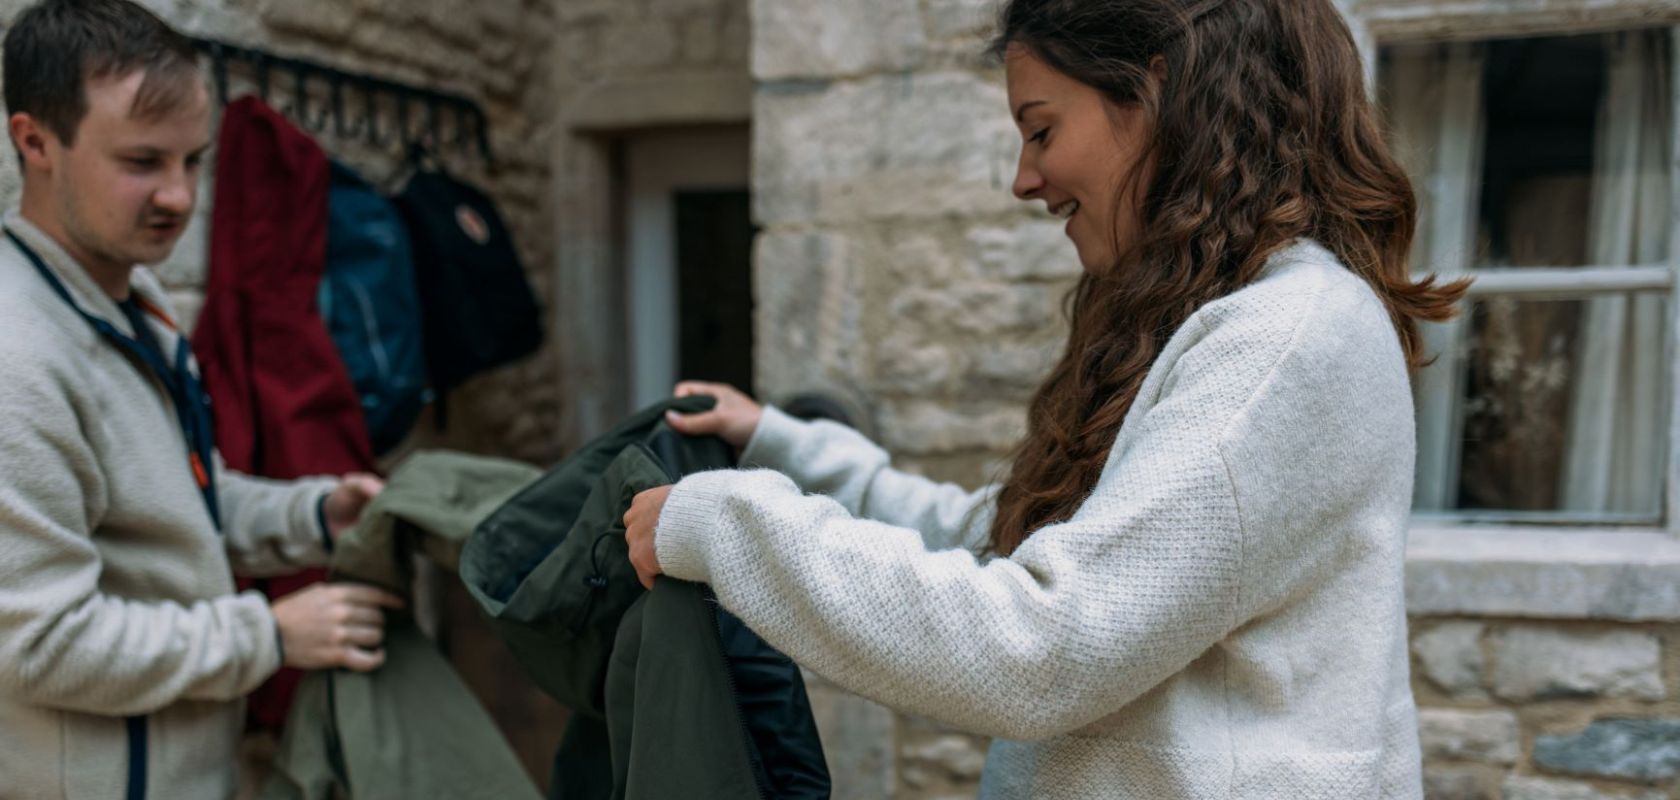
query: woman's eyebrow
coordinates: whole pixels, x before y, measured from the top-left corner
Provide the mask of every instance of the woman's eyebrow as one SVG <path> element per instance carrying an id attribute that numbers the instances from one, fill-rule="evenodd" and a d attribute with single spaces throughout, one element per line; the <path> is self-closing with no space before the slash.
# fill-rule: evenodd
<path id="1" fill-rule="evenodd" d="M 1038 106 L 1045 105 L 1048 101 L 1038 100 L 1031 100 L 1023 103 L 1017 108 L 1014 115 L 1017 123 L 1022 122 L 1024 114 L 1028 109 Z"/>

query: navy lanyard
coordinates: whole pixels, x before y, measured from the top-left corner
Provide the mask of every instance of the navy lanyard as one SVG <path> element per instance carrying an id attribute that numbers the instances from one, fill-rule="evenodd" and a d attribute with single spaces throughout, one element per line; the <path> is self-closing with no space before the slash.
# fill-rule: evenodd
<path id="1" fill-rule="evenodd" d="M 63 284 L 34 250 L 9 229 L 5 230 L 6 235 L 34 266 L 49 286 L 103 338 L 141 362 L 160 380 L 170 394 L 179 423 L 187 443 L 190 467 L 213 524 L 220 532 L 221 522 L 213 470 L 214 430 L 209 398 L 190 367 L 191 347 L 184 337 L 179 337 L 173 365 L 166 363 L 163 354 L 125 335 L 107 321 L 87 312 L 78 305 Z"/>

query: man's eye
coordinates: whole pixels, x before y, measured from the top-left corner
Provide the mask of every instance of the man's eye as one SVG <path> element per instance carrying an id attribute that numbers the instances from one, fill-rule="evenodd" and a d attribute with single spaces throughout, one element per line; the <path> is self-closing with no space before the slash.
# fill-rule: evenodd
<path id="1" fill-rule="evenodd" d="M 158 163 L 158 159 L 146 157 L 133 157 L 124 159 L 125 163 L 136 168 L 147 169 L 155 167 Z"/>

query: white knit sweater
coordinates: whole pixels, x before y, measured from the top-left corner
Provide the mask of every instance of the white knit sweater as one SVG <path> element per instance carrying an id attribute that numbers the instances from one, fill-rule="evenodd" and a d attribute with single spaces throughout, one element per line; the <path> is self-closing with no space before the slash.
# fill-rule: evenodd
<path id="1" fill-rule="evenodd" d="M 665 506 L 655 537 L 660 564 L 673 577 L 711 583 L 724 606 L 798 662 L 857 694 L 994 739 L 982 784 L 983 798 L 1333 799 L 1421 797 L 1418 739 L 1409 681 L 1403 598 L 1403 556 L 1415 447 L 1408 373 L 1390 319 L 1375 294 L 1322 247 L 1305 241 L 1274 255 L 1260 281 L 1201 309 L 1174 335 L 1141 387 L 1094 491 L 1071 520 L 1039 530 L 1009 558 L 978 558 L 991 518 L 992 491 L 970 492 L 893 470 L 884 452 L 851 430 L 828 423 L 805 424 L 769 408 L 743 458 L 768 470 L 704 472 L 679 482 Z"/>

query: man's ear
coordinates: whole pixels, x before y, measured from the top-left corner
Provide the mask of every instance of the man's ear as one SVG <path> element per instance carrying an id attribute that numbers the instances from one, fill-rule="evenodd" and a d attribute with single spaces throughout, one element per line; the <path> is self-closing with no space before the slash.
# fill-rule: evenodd
<path id="1" fill-rule="evenodd" d="M 51 162 L 48 150 L 48 137 L 52 137 L 56 143 L 56 137 L 31 115 L 23 111 L 11 115 L 7 121 L 11 140 L 24 163 L 19 166 L 26 170 L 30 169 L 50 171 Z"/>

